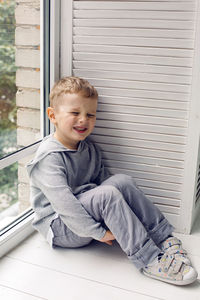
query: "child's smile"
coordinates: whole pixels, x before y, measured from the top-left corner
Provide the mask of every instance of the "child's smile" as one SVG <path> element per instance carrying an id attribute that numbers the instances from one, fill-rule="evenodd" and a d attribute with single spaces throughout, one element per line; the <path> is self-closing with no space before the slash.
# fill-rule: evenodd
<path id="1" fill-rule="evenodd" d="M 76 126 L 78 127 L 74 127 L 75 132 L 76 131 L 80 134 L 85 133 L 87 130 L 88 129 L 84 127 L 80 127 Z"/>
<path id="2" fill-rule="evenodd" d="M 53 122 L 56 128 L 55 132 L 54 137 L 67 147 L 67 148 L 72 149 L 77 149 L 78 143 L 86 138 L 92 131 L 94 127 L 96 119 L 97 99 L 82 96 L 81 93 L 77 94 L 66 94 L 62 96 L 61 103 L 57 109 L 51 108 L 52 111 L 49 113 L 51 121 Z"/>

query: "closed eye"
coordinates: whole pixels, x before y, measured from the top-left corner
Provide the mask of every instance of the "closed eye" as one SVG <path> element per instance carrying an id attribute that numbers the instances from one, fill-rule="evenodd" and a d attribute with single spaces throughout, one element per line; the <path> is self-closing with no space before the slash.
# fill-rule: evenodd
<path id="1" fill-rule="evenodd" d="M 71 112 L 73 115 L 78 116 L 79 114 L 79 112 Z"/>
<path id="2" fill-rule="evenodd" d="M 94 118 L 96 116 L 93 114 L 87 114 L 88 118 Z"/>

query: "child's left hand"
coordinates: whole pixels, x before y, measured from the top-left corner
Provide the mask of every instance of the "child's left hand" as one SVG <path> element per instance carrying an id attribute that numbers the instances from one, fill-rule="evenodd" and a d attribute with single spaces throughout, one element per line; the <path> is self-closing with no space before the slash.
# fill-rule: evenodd
<path id="1" fill-rule="evenodd" d="M 111 231 L 109 230 L 107 230 L 103 238 L 100 240 L 98 241 L 105 243 L 109 245 L 112 245 L 112 241 L 116 239 L 115 238 Z"/>

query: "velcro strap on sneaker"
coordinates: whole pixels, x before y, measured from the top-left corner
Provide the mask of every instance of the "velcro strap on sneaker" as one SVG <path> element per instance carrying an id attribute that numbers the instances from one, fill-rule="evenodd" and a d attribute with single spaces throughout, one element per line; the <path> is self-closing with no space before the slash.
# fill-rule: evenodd
<path id="1" fill-rule="evenodd" d="M 180 248 L 180 247 L 182 244 L 180 240 L 175 237 L 170 237 L 172 238 L 169 238 L 165 241 L 163 242 L 162 249 L 165 251 L 169 248 L 176 245 L 179 246 L 176 248 Z"/>
<path id="2" fill-rule="evenodd" d="M 178 248 L 180 249 L 178 249 L 174 246 L 170 248 L 169 253 L 172 254 L 176 254 L 187 255 L 187 254 L 186 250 L 182 249 Z"/>
<path id="3" fill-rule="evenodd" d="M 166 255 L 165 253 L 161 259 L 161 266 L 163 271 L 166 272 L 167 272 L 172 264 L 174 259 L 174 255 L 168 255 L 166 252 Z"/>
<path id="4" fill-rule="evenodd" d="M 181 268 L 183 264 L 184 263 L 180 260 L 178 260 L 174 259 L 173 266 L 172 265 L 173 269 L 173 273 L 175 273 L 175 274 L 179 272 L 180 272 Z"/>

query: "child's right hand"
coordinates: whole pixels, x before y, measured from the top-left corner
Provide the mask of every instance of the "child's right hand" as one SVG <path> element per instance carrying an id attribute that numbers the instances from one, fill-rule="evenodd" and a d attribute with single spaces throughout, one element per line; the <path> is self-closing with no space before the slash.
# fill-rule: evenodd
<path id="1" fill-rule="evenodd" d="M 105 243 L 109 245 L 112 245 L 112 240 L 115 240 L 115 238 L 111 231 L 109 230 L 107 230 L 103 238 L 100 240 L 98 241 Z"/>

